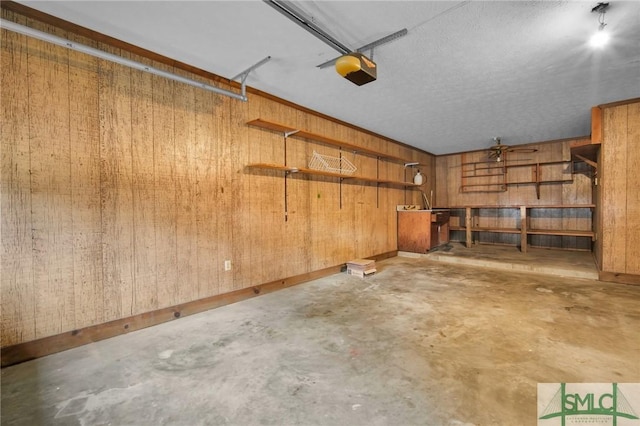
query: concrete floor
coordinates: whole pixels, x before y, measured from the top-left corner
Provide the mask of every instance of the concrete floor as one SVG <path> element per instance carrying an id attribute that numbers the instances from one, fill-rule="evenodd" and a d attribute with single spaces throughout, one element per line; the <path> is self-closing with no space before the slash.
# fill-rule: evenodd
<path id="1" fill-rule="evenodd" d="M 267 295 L 8 368 L 2 370 L 2 425 L 263 425 L 536 425 L 536 391 L 538 382 L 640 382 L 640 287 L 440 262 L 425 258 L 396 257 L 378 263 L 378 273 L 364 279 L 338 274 Z"/>

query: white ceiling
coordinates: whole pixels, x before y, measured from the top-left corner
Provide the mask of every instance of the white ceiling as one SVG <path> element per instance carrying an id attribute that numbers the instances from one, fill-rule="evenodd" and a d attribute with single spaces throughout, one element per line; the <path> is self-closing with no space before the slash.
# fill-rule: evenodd
<path id="1" fill-rule="evenodd" d="M 355 49 L 406 27 L 409 35 L 375 48 L 373 60 L 378 64 L 378 80 L 360 87 L 339 76 L 332 68 L 320 69 L 316 66 L 340 54 L 262 1 L 20 1 L 28 6 L 230 79 L 268 55 L 273 59 L 250 74 L 246 84 L 295 103 L 435 154 L 442 154 L 488 148 L 497 135 L 508 145 L 589 135 L 591 106 L 640 96 L 640 1 L 611 1 L 605 18 L 612 40 L 604 49 L 594 50 L 587 41 L 598 25 L 598 15 L 590 11 L 598 2 L 574 1 L 313 1 L 293 2 L 313 21 L 344 44 Z"/>

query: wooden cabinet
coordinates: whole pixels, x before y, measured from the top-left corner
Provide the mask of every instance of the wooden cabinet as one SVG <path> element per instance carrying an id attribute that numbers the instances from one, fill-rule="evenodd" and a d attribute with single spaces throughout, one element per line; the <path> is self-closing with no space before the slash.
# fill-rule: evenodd
<path id="1" fill-rule="evenodd" d="M 425 253 L 430 250 L 449 241 L 449 210 L 443 210 L 433 211 L 429 210 L 416 210 L 412 211 L 398 211 L 398 250 L 417 253 Z"/>

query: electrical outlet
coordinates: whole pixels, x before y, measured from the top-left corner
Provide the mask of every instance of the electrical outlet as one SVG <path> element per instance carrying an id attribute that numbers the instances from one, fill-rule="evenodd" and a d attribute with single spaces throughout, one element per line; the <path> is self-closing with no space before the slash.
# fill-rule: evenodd
<path id="1" fill-rule="evenodd" d="M 232 265 L 231 260 L 225 260 L 224 263 L 224 270 L 226 271 L 230 271 L 232 269 Z"/>

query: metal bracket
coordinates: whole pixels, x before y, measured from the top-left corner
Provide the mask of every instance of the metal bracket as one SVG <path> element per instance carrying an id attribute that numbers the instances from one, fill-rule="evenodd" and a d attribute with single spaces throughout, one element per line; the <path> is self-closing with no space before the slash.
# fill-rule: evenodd
<path id="1" fill-rule="evenodd" d="M 299 132 L 301 130 L 295 130 L 288 132 L 284 132 L 284 137 L 287 138 L 290 136 L 291 136 Z"/>
<path id="2" fill-rule="evenodd" d="M 408 34 L 408 30 L 405 28 L 403 29 L 383 37 L 370 43 L 360 47 L 355 51 L 361 53 L 365 51 L 370 51 L 370 59 L 373 60 L 373 51 L 375 47 L 388 43 L 394 40 L 404 36 Z M 322 69 L 333 65 L 337 61 L 338 57 L 325 62 L 315 67 Z"/>
<path id="3" fill-rule="evenodd" d="M 241 77 L 241 92 L 242 96 L 246 101 L 246 80 L 250 72 L 264 64 L 270 60 L 272 56 L 267 56 L 261 60 L 240 73 L 229 80 L 233 81 L 237 79 L 237 78 Z"/>

